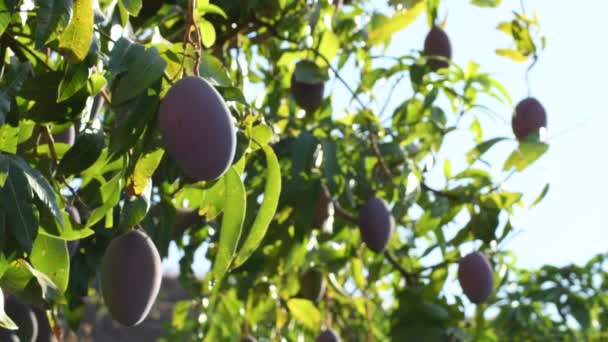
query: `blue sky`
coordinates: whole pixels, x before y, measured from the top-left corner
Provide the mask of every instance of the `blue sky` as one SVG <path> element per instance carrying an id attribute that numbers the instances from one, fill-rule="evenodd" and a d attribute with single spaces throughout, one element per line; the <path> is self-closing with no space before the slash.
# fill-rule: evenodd
<path id="1" fill-rule="evenodd" d="M 513 221 L 518 232 L 502 247 L 514 251 L 518 258 L 518 265 L 524 267 L 538 267 L 544 264 L 562 265 L 570 262 L 582 263 L 595 254 L 606 251 L 608 234 L 605 230 L 603 211 L 608 185 L 608 162 L 603 143 L 604 127 L 608 127 L 608 103 L 603 101 L 606 91 L 602 85 L 608 74 L 608 70 L 601 62 L 608 54 L 608 44 L 606 44 L 608 1 L 590 0 L 576 2 L 561 0 L 526 1 L 527 14 L 537 11 L 543 32 L 547 38 L 547 47 L 530 75 L 531 94 L 543 103 L 548 113 L 548 132 L 550 149 L 544 156 L 524 172 L 511 177 L 505 185 L 508 190 L 524 192 L 524 203 L 530 204 L 548 181 L 551 189 L 544 201 L 530 210 L 517 210 Z M 520 1 L 506 1 L 497 9 L 481 9 L 461 1 L 443 1 L 440 14 L 448 14 L 446 30 L 452 41 L 455 62 L 464 67 L 471 59 L 482 65 L 482 70 L 490 73 L 507 88 L 515 102 L 526 96 L 525 70 L 528 64 L 516 63 L 495 55 L 494 48 L 510 47 L 510 38 L 495 29 L 498 22 L 512 19 L 511 9 L 521 10 Z M 464 163 L 464 153 L 474 146 L 467 129 L 473 116 L 478 115 L 484 128 L 484 139 L 500 136 L 512 137 L 510 125 L 511 107 L 488 101 L 501 120 L 481 113 L 470 113 L 460 124 L 462 131 L 448 135 L 437 161 L 438 172 L 429 181 L 442 187 L 442 162 L 447 157 L 451 160 L 455 171 Z M 425 17 L 421 15 L 418 20 L 395 36 L 386 54 L 398 56 L 421 47 L 428 28 Z M 496 175 L 501 175 L 498 168 L 517 144 L 513 141 L 500 143 L 490 152 L 489 160 L 497 165 Z M 403 81 L 393 96 L 389 107 L 394 107 L 411 95 L 411 86 Z M 331 87 L 325 91 L 332 94 L 335 103 L 340 105 L 339 99 L 349 98 L 345 88 L 336 82 L 330 81 Z M 165 270 L 174 274 L 178 269 L 178 252 L 172 247 L 170 259 L 164 261 Z M 193 268 L 199 273 L 205 272 L 209 262 L 202 262 L 202 250 Z M 357 81 L 355 73 L 344 72 L 343 76 L 354 86 Z M 382 105 L 384 92 L 380 88 L 376 95 Z M 247 93 L 248 99 L 257 95 Z M 390 83 L 383 90 L 388 91 Z"/>

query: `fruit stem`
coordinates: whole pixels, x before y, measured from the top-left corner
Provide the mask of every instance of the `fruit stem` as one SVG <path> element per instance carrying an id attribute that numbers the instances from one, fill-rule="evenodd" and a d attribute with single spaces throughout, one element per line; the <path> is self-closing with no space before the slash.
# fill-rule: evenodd
<path id="1" fill-rule="evenodd" d="M 402 266 L 392 254 L 387 250 L 384 253 L 385 258 L 391 263 L 393 267 L 397 269 L 402 275 L 404 278 L 406 285 L 406 286 L 415 284 L 414 283 L 414 275 L 403 268 Z"/>

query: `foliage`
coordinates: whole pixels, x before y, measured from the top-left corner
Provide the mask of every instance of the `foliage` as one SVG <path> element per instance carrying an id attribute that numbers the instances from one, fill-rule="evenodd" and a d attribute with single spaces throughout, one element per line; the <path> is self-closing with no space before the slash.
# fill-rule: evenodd
<path id="1" fill-rule="evenodd" d="M 596 325 L 604 326 L 604 301 L 594 293 L 578 293 L 576 288 L 597 288 L 589 272 L 604 259 L 600 256 L 586 268 L 544 268 L 538 272 L 516 271 L 501 243 L 514 233 L 510 218 L 516 206 L 523 206 L 522 193 L 506 190 L 501 181 L 512 172 L 521 172 L 549 148 L 537 140 L 525 141 L 505 161 L 502 173 L 494 174 L 483 156 L 498 143 L 515 139 L 491 137 L 485 141 L 479 117 L 491 102 L 507 116 L 512 100 L 506 89 L 475 61 L 431 72 L 419 47 L 401 56 L 386 56 L 395 34 L 426 13 L 429 25 L 439 24 L 440 1 L 351 1 L 251 0 L 185 1 L 99 0 L 97 8 L 92 0 L 35 0 L 33 11 L 17 0 L 0 0 L 0 124 L 0 288 L 28 303 L 49 309 L 55 319 L 66 318 L 74 329 L 83 315 L 83 300 L 95 287 L 102 256 L 111 239 L 136 226 L 145 229 L 164 258 L 172 242 L 182 251 L 180 280 L 193 299 L 177 303 L 165 340 L 203 338 L 208 341 L 234 340 L 247 332 L 258 337 L 311 340 L 327 325 L 349 340 L 426 340 L 543 337 L 561 333 L 579 336 L 599 336 Z M 190 183 L 165 151 L 157 126 L 157 109 L 165 93 L 178 78 L 195 74 L 205 78 L 220 92 L 230 108 L 238 129 L 237 156 L 228 172 L 217 181 Z M 445 290 L 455 279 L 454 264 L 471 245 L 489 255 L 495 271 L 496 294 L 479 307 L 473 322 L 464 313 L 470 306 L 464 297 Z M 325 76 L 349 92 L 349 99 L 326 97 L 318 110 L 304 113 L 290 95 L 289 86 L 296 62 L 307 59 L 315 62 Z M 372 194 L 388 202 L 398 227 L 385 253 L 376 254 L 362 244 L 355 214 Z M 513 21 L 500 23 L 498 28 L 512 37 L 515 47 L 496 52 L 516 60 L 536 60 L 541 47 L 537 17 L 515 12 Z M 460 123 L 463 116 L 473 120 L 469 131 L 476 147 L 462 152 L 467 162 L 457 168 L 445 159 L 442 188 L 430 186 L 429 176 L 440 164 L 437 156 L 448 134 L 465 130 Z M 300 275 L 313 268 L 322 272 L 329 285 L 319 304 L 298 297 Z M 331 230 L 312 230 L 317 199 L 328 189 L 336 211 L 330 210 Z M 202 248 L 213 267 L 199 280 L 193 273 L 194 252 Z M 53 135 L 75 124 L 78 133 L 74 146 L 54 142 Z M 194 209 L 198 219 L 178 229 L 176 224 L 183 209 Z M 72 222 L 64 208 L 72 204 L 79 208 L 83 223 Z M 80 239 L 79 252 L 69 259 L 66 242 Z M 0 305 L 0 327 L 15 327 Z M 386 105 L 397 88 L 402 95 L 396 108 Z M 502 1 L 472 1 L 472 6 L 495 7 Z M 485 321 L 484 310 L 498 309 L 498 315 Z M 298 79 L 320 79 L 303 71 Z M 557 316 L 547 311 L 550 302 L 557 307 Z M 387 94 L 382 84 L 395 84 Z M 580 326 L 571 327 L 570 315 Z"/>

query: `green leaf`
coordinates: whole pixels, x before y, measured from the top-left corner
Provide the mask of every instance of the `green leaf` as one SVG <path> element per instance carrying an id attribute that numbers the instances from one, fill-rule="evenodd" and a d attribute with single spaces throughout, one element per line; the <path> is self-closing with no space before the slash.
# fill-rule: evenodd
<path id="1" fill-rule="evenodd" d="M 58 30 L 61 31 L 68 25 L 72 16 L 72 0 L 40 0 L 35 2 L 37 6 L 36 17 L 36 26 L 35 39 L 36 45 L 39 49 L 48 42 Z"/>
<path id="2" fill-rule="evenodd" d="M 11 17 L 13 13 L 14 9 L 14 0 L 0 0 L 0 35 L 2 35 L 10 23 L 11 21 Z"/>
<path id="3" fill-rule="evenodd" d="M 150 208 L 151 204 L 152 181 L 150 178 L 142 193 L 136 196 L 133 196 L 126 200 L 122 210 L 120 218 L 119 229 L 124 231 L 131 228 L 139 223 L 144 219 Z"/>
<path id="4" fill-rule="evenodd" d="M 94 21 L 92 0 L 74 0 L 74 8 L 73 17 L 70 23 L 61 36 L 59 40 L 59 49 L 69 62 L 74 63 L 79 63 L 85 60 L 90 48 L 93 38 Z"/>
<path id="5" fill-rule="evenodd" d="M 201 19 L 199 23 L 200 30 L 201 32 L 201 36 L 202 42 L 205 48 L 210 48 L 215 43 L 216 39 L 216 31 L 212 23 L 204 19 Z"/>
<path id="6" fill-rule="evenodd" d="M 363 267 L 362 262 L 360 258 L 353 258 L 352 260 L 351 258 L 352 272 L 353 278 L 357 287 L 360 289 L 365 289 L 366 282 L 363 271 Z"/>
<path id="7" fill-rule="evenodd" d="M 68 64 L 65 69 L 64 76 L 59 85 L 58 90 L 58 95 L 57 102 L 62 102 L 66 100 L 77 93 L 82 88 L 87 85 L 87 80 L 89 76 L 89 72 L 88 67 L 84 64 L 79 64 L 75 65 L 71 64 Z"/>
<path id="8" fill-rule="evenodd" d="M 204 78 L 208 81 L 215 86 L 228 87 L 232 86 L 232 82 L 230 78 L 228 73 L 224 67 L 221 61 L 211 54 L 204 52 L 201 55 L 201 59 L 199 71 L 200 71 L 200 76 Z"/>
<path id="9" fill-rule="evenodd" d="M 198 1 L 197 4 L 197 11 L 199 15 L 203 15 L 207 13 L 212 13 L 217 14 L 221 16 L 225 19 L 229 19 L 228 18 L 225 12 L 219 6 L 212 4 L 209 3 L 205 1 Z"/>
<path id="10" fill-rule="evenodd" d="M 497 55 L 507 58 L 508 58 L 516 62 L 523 62 L 527 61 L 528 58 L 519 51 L 518 50 L 510 49 L 496 49 L 495 51 Z"/>
<path id="11" fill-rule="evenodd" d="M 149 182 L 149 179 L 154 173 L 161 161 L 165 151 L 161 149 L 157 149 L 153 151 L 146 154 L 138 160 L 135 166 L 134 171 L 129 180 L 130 185 L 132 192 L 132 194 L 137 195 L 141 194 L 144 190 Z"/>
<path id="12" fill-rule="evenodd" d="M 8 159 L 2 154 L 0 154 L 0 188 L 4 187 L 5 182 L 7 178 L 8 177 L 10 164 Z"/>
<path id="13" fill-rule="evenodd" d="M 14 127 L 8 124 L 3 124 L 5 125 L 0 126 L 0 151 L 9 153 L 14 154 L 18 151 L 17 150 L 19 131 L 20 131 L 19 127 Z"/>
<path id="14" fill-rule="evenodd" d="M 0 327 L 5 329 L 14 330 L 18 329 L 17 325 L 12 320 L 6 313 L 4 307 L 5 307 L 4 302 L 4 295 L 2 290 L 0 287 Z"/>
<path id="15" fill-rule="evenodd" d="M 150 87 L 163 76 L 166 63 L 160 56 L 158 50 L 153 47 L 146 50 L 143 45 L 129 42 L 126 38 L 121 38 L 116 44 L 112 51 L 109 66 L 113 74 L 117 75 L 124 72 L 126 73 L 116 80 L 117 84 L 113 86 L 112 97 L 112 105 L 115 106 L 125 102 L 137 96 Z"/>
<path id="16" fill-rule="evenodd" d="M 94 164 L 95 162 L 100 156 L 104 147 L 104 136 L 102 131 L 90 133 L 86 132 L 79 135 L 76 140 L 74 145 L 69 149 L 61 160 L 56 173 L 63 175 L 75 175 L 85 170 Z"/>
<path id="17" fill-rule="evenodd" d="M 548 182 L 544 187 L 540 194 L 538 196 L 534 201 L 528 208 L 531 208 L 535 206 L 541 202 L 549 191 L 550 185 Z"/>
<path id="18" fill-rule="evenodd" d="M 481 7 L 497 7 L 501 4 L 502 0 L 471 0 L 471 3 L 474 5 Z"/>
<path id="19" fill-rule="evenodd" d="M 142 0 L 121 0 L 122 3 L 124 7 L 131 16 L 137 16 L 142 7 Z"/>
<path id="20" fill-rule="evenodd" d="M 321 313 L 310 300 L 297 298 L 293 298 L 288 301 L 287 305 L 292 316 L 298 321 L 304 325 L 311 330 L 315 330 L 319 329 L 321 322 Z"/>
<path id="21" fill-rule="evenodd" d="M 321 40 L 318 50 L 320 54 L 330 61 L 335 58 L 339 51 L 340 45 L 340 40 L 336 34 L 329 30 L 325 30 L 320 38 Z M 324 60 L 322 61 L 321 60 L 318 62 L 325 62 Z"/>
<path id="22" fill-rule="evenodd" d="M 6 222 L 9 227 L 12 234 L 28 253 L 31 250 L 38 231 L 38 219 L 35 212 L 35 207 L 32 202 L 33 194 L 24 172 L 14 165 L 11 165 L 9 175 L 2 190 L 3 205 L 6 210 Z"/>
<path id="23" fill-rule="evenodd" d="M 249 234 L 242 246 L 234 262 L 234 268 L 243 264 L 259 246 L 263 239 L 273 218 L 277 208 L 281 191 L 281 175 L 279 162 L 271 147 L 263 144 L 262 148 L 265 154 L 267 163 L 266 182 L 264 194 L 264 198 L 257 215 L 254 221 Z"/>
<path id="24" fill-rule="evenodd" d="M 30 257 L 30 260 L 34 268 L 48 276 L 50 280 L 54 283 L 61 292 L 66 292 L 69 278 L 70 264 L 69 255 L 65 241 L 52 237 L 41 234 L 39 234 L 34 243 Z"/>
<path id="25" fill-rule="evenodd" d="M 224 176 L 225 188 L 225 205 L 220 234 L 220 238 L 217 252 L 213 267 L 213 274 L 216 287 L 220 283 L 229 268 L 234 256 L 241 233 L 246 209 L 246 196 L 245 189 L 239 174 L 232 166 Z"/>
<path id="26" fill-rule="evenodd" d="M 93 73 L 89 78 L 87 82 L 87 90 L 88 94 L 92 96 L 98 94 L 101 90 L 102 88 L 106 86 L 107 82 L 106 78 L 101 74 L 99 73 Z"/>
<path id="27" fill-rule="evenodd" d="M 509 138 L 501 137 L 497 137 L 499 138 L 494 138 L 481 143 L 476 146 L 467 153 L 467 160 L 470 165 L 477 160 L 495 144 L 501 141 L 507 140 Z"/>
<path id="28" fill-rule="evenodd" d="M 375 45 L 390 40 L 393 34 L 404 28 L 413 22 L 425 9 L 425 2 L 421 1 L 408 10 L 397 12 L 393 17 L 382 20 L 380 24 L 373 28 L 368 34 L 368 41 L 370 45 Z"/>
<path id="29" fill-rule="evenodd" d="M 207 220 L 212 220 L 215 218 L 223 211 L 225 202 L 225 189 L 226 189 L 224 181 L 218 181 L 210 188 L 205 191 L 204 195 L 199 212 L 199 216 L 205 216 Z"/>
<path id="30" fill-rule="evenodd" d="M 520 172 L 527 168 L 530 165 L 544 154 L 548 149 L 548 144 L 542 142 L 528 141 L 524 141 L 520 143 L 518 148 L 514 150 L 505 162 L 503 166 L 503 171 L 508 171 L 514 168 Z"/>
<path id="31" fill-rule="evenodd" d="M 75 240 L 82 239 L 94 234 L 94 231 L 88 228 L 85 228 L 82 224 L 75 222 L 67 212 L 62 210 L 63 226 L 58 225 L 56 219 L 52 216 L 47 215 L 44 211 L 41 211 L 40 220 L 40 229 L 39 233 L 48 236 L 58 238 L 62 240 Z"/>
<path id="32" fill-rule="evenodd" d="M 25 160 L 18 156 L 9 156 L 12 165 L 16 165 L 24 172 L 30 187 L 42 202 L 50 211 L 58 221 L 60 225 L 63 225 L 63 219 L 62 212 L 59 208 L 53 188 L 46 178 L 37 170 L 30 167 Z"/>
<path id="33" fill-rule="evenodd" d="M 123 187 L 123 177 L 122 173 L 118 173 L 109 181 L 103 185 L 100 189 L 101 197 L 103 205 L 93 210 L 89 218 L 85 227 L 90 228 L 91 227 L 104 217 L 107 213 L 111 211 L 115 205 L 119 202 L 120 198 L 120 194 Z"/>

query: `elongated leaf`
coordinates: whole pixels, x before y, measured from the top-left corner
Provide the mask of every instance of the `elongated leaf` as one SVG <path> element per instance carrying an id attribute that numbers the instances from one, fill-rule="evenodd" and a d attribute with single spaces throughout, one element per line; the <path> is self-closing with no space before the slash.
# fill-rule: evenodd
<path id="1" fill-rule="evenodd" d="M 9 175 L 2 190 L 3 204 L 6 209 L 6 218 L 12 234 L 17 240 L 27 251 L 31 250 L 38 231 L 38 220 L 35 214 L 35 207 L 32 202 L 33 194 L 26 177 L 22 170 L 11 164 Z"/>
<path id="2" fill-rule="evenodd" d="M 36 46 L 40 48 L 49 41 L 55 31 L 64 29 L 68 24 L 72 16 L 72 0 L 36 0 L 37 8 L 37 14 L 36 18 L 37 22 L 35 36 Z"/>
<path id="3" fill-rule="evenodd" d="M 232 86 L 232 82 L 230 78 L 228 73 L 224 67 L 221 61 L 211 54 L 205 52 L 201 54 L 201 61 L 199 70 L 201 76 L 215 86 L 228 87 Z"/>
<path id="4" fill-rule="evenodd" d="M 312 330 L 318 329 L 321 322 L 321 313 L 310 300 L 297 298 L 293 298 L 288 301 L 287 305 L 292 316 L 301 323 L 307 327 Z"/>
<path id="5" fill-rule="evenodd" d="M 0 0 L 0 35 L 2 35 L 10 23 L 14 7 L 14 0 Z"/>
<path id="6" fill-rule="evenodd" d="M 48 276 L 58 288 L 60 292 L 65 292 L 68 286 L 70 263 L 69 256 L 65 241 L 52 237 L 50 237 L 39 233 L 34 243 L 30 259 L 34 268 Z"/>
<path id="7" fill-rule="evenodd" d="M 3 187 L 7 178 L 8 177 L 10 164 L 8 159 L 2 154 L 0 154 L 0 188 Z"/>
<path id="8" fill-rule="evenodd" d="M 534 201 L 529 207 L 530 208 L 534 207 L 535 206 L 542 201 L 548 192 L 550 187 L 550 185 L 548 182 L 544 187 L 540 194 L 538 196 Z"/>
<path id="9" fill-rule="evenodd" d="M 113 178 L 105 184 L 100 188 L 103 204 L 102 206 L 95 209 L 91 214 L 85 228 L 90 228 L 100 220 L 118 203 L 120 199 L 120 195 L 123 185 L 123 175 L 120 173 Z"/>
<path id="10" fill-rule="evenodd" d="M 213 267 L 213 274 L 215 283 L 219 284 L 229 268 L 234 256 L 241 233 L 246 209 L 246 196 L 245 189 L 239 174 L 232 166 L 224 176 L 225 188 L 225 206 L 220 234 L 220 238 L 217 253 Z"/>
<path id="11" fill-rule="evenodd" d="M 85 59 L 90 49 L 93 38 L 94 21 L 93 12 L 92 0 L 74 0 L 74 8 L 73 17 L 68 26 L 63 33 L 59 40 L 59 49 L 71 63 L 80 63 Z"/>
<path id="12" fill-rule="evenodd" d="M 126 201 L 123 207 L 120 218 L 119 229 L 124 230 L 131 228 L 143 220 L 150 208 L 151 204 L 152 179 L 148 179 L 148 181 L 143 192 L 137 196 L 133 196 Z"/>
<path id="13" fill-rule="evenodd" d="M 508 58 L 516 62 L 524 62 L 528 60 L 527 56 L 523 55 L 520 51 L 512 49 L 496 49 L 496 54 L 503 57 Z"/>
<path id="14" fill-rule="evenodd" d="M 86 86 L 89 74 L 88 67 L 84 64 L 80 64 L 76 65 L 67 65 L 65 71 L 64 76 L 59 85 L 58 90 L 58 95 L 57 102 L 61 102 L 66 100 L 77 93 L 81 89 Z"/>
<path id="15" fill-rule="evenodd" d="M 3 124 L 5 125 L 0 126 L 0 151 L 6 152 L 8 153 L 15 154 L 17 150 L 19 132 L 20 130 L 19 126 L 15 127 L 7 124 Z"/>
<path id="16" fill-rule="evenodd" d="M 84 227 L 84 225 L 74 222 L 70 215 L 64 210 L 62 210 L 63 226 L 58 226 L 56 219 L 52 216 L 48 215 L 43 211 L 41 211 L 40 220 L 40 227 L 39 234 L 43 234 L 52 237 L 58 238 L 62 240 L 75 240 L 82 239 L 94 234 L 93 230 Z"/>
<path id="17" fill-rule="evenodd" d="M 503 171 L 507 171 L 513 168 L 520 172 L 527 168 L 530 165 L 544 154 L 549 148 L 548 144 L 541 142 L 528 141 L 524 141 L 520 143 L 518 148 L 514 150 L 505 162 L 503 166 Z"/>
<path id="18" fill-rule="evenodd" d="M 121 0 L 122 4 L 129 14 L 133 16 L 137 16 L 142 7 L 142 0 Z"/>
<path id="19" fill-rule="evenodd" d="M 499 142 L 505 140 L 509 139 L 508 138 L 502 137 L 497 137 L 499 138 L 494 138 L 483 142 L 479 144 L 468 152 L 467 155 L 467 160 L 469 164 L 473 163 L 477 160 L 494 145 Z"/>
<path id="20" fill-rule="evenodd" d="M 9 156 L 12 164 L 17 165 L 25 174 L 30 187 L 37 196 L 56 218 L 60 225 L 63 225 L 63 217 L 58 205 L 53 188 L 44 176 L 38 171 L 32 168 L 19 156 Z"/>
<path id="21" fill-rule="evenodd" d="M 392 17 L 384 20 L 381 24 L 370 31 L 368 35 L 368 40 L 371 46 L 387 41 L 395 33 L 406 27 L 416 19 L 425 9 L 425 2 L 423 1 L 416 4 L 415 6 L 408 10 L 399 12 Z"/>
<path id="22" fill-rule="evenodd" d="M 264 145 L 262 148 L 266 156 L 267 165 L 265 190 L 263 201 L 247 238 L 243 244 L 234 262 L 234 268 L 243 264 L 259 246 L 263 239 L 273 218 L 277 208 L 281 190 L 281 179 L 280 166 L 277 158 L 274 152 L 270 146 Z"/>
<path id="23" fill-rule="evenodd" d="M 166 63 L 160 56 L 156 48 L 147 49 L 142 45 L 129 42 L 127 39 L 121 38 L 116 44 L 112 51 L 110 62 L 110 68 L 114 74 L 126 73 L 119 78 L 112 94 L 112 104 L 115 106 L 133 98 L 141 93 L 162 77 Z"/>
<path id="24" fill-rule="evenodd" d="M 146 187 L 149 182 L 149 178 L 152 176 L 160 163 L 164 153 L 164 150 L 160 149 L 155 150 L 146 154 L 137 161 L 134 171 L 129 180 L 129 186 L 133 195 L 138 195 L 142 193 Z"/>
<path id="25" fill-rule="evenodd" d="M 77 174 L 85 170 L 94 164 L 96 160 L 100 157 L 104 147 L 104 136 L 102 131 L 92 133 L 84 133 L 79 135 L 76 140 L 74 145 L 69 149 L 62 159 L 57 170 L 58 174 L 68 175 Z"/>

